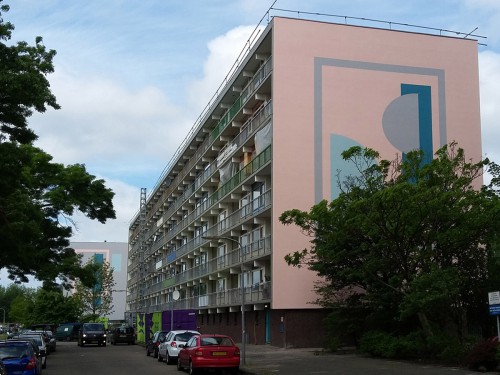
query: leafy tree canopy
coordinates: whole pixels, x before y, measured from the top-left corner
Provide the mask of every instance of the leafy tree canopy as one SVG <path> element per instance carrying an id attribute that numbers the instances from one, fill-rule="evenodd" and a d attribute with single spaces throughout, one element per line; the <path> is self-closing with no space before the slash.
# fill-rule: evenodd
<path id="1" fill-rule="evenodd" d="M 92 257 L 84 266 L 82 276 L 75 282 L 75 292 L 73 296 L 77 302 L 83 314 L 81 321 L 97 321 L 99 317 L 104 317 L 113 313 L 114 309 L 112 294 L 113 294 L 113 289 L 116 284 L 113 275 L 113 269 L 107 261 L 101 262 Z"/>
<path id="2" fill-rule="evenodd" d="M 106 187 L 104 181 L 88 173 L 83 164 L 67 165 L 54 163 L 51 156 L 32 144 L 38 136 L 28 127 L 28 119 L 34 111 L 43 112 L 49 107 L 59 108 L 46 76 L 54 71 L 52 61 L 56 51 L 46 49 L 40 37 L 36 38 L 35 47 L 23 42 L 8 46 L 14 28 L 12 24 L 3 20 L 3 14 L 10 9 L 0 1 L 0 176 L 0 239 L 0 267 L 8 270 L 10 279 L 17 282 L 28 282 L 27 275 L 33 275 L 50 286 L 58 277 L 67 285 L 67 281 L 80 275 L 79 259 L 74 250 L 68 248 L 74 224 L 70 217 L 77 211 L 103 223 L 116 217 L 112 202 L 114 193 Z"/>
<path id="3" fill-rule="evenodd" d="M 494 250 L 498 243 L 499 233 L 500 200 L 497 194 L 498 166 L 487 159 L 474 163 L 467 160 L 464 151 L 452 143 L 438 150 L 433 160 L 425 165 L 422 152 L 409 152 L 404 160 L 378 161 L 379 155 L 375 150 L 354 147 L 344 152 L 343 157 L 358 166 L 359 174 L 340 182 L 342 193 L 332 202 L 323 201 L 313 206 L 309 212 L 293 209 L 283 213 L 279 219 L 286 225 L 296 225 L 305 233 L 311 236 L 312 247 L 290 253 L 285 259 L 291 266 L 307 266 L 323 278 L 316 288 L 319 296 L 318 302 L 324 306 L 348 309 L 359 318 L 358 330 L 367 322 L 376 322 L 377 328 L 402 329 L 409 322 L 420 322 L 420 328 L 428 336 L 446 327 L 453 327 L 464 337 L 468 319 L 478 309 L 485 315 L 486 286 L 496 275 L 489 272 L 497 261 Z M 477 181 L 487 167 L 493 175 L 492 183 L 479 189 Z"/>

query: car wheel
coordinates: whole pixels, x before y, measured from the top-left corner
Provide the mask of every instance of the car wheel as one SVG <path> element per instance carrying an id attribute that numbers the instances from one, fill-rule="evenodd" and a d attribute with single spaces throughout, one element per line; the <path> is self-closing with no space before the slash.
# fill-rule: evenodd
<path id="1" fill-rule="evenodd" d="M 153 356 L 155 358 L 157 358 L 158 357 L 158 353 L 157 349 L 154 349 Z"/>
<path id="2" fill-rule="evenodd" d="M 104 347 L 106 347 L 106 342 L 105 342 L 101 345 Z"/>
<path id="3" fill-rule="evenodd" d="M 172 361 L 170 356 L 169 355 L 168 351 L 167 349 L 166 358 L 166 363 L 167 365 L 171 364 Z"/>
<path id="4" fill-rule="evenodd" d="M 239 372 L 239 367 L 235 367 L 235 368 L 230 369 L 230 374 L 235 375 L 237 375 Z"/>
<path id="5" fill-rule="evenodd" d="M 163 362 L 163 358 L 158 352 L 158 362 Z"/>
<path id="6" fill-rule="evenodd" d="M 181 367 L 181 362 L 178 358 L 177 365 L 177 369 L 178 371 L 182 371 L 183 369 L 182 365 Z"/>
<path id="7" fill-rule="evenodd" d="M 150 356 L 150 353 L 148 349 L 146 349 L 146 355 L 149 356 Z"/>
<path id="8" fill-rule="evenodd" d="M 47 366 L 46 361 L 46 357 L 42 364 L 42 369 L 45 369 Z"/>
<path id="9" fill-rule="evenodd" d="M 189 374 L 192 375 L 196 374 L 197 372 L 197 371 L 192 362 L 191 360 L 189 363 Z"/>

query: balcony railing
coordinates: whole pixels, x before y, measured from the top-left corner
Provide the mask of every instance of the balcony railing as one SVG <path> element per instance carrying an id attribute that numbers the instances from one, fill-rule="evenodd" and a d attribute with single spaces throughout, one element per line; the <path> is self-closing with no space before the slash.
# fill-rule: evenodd
<path id="1" fill-rule="evenodd" d="M 201 295 L 159 304 L 155 304 L 146 302 L 144 312 L 148 313 L 171 310 L 198 309 L 216 308 L 221 307 L 241 306 L 242 300 L 242 292 L 241 288 L 235 288 L 227 290 Z M 271 293 L 272 289 L 272 282 L 265 282 L 249 286 L 244 288 L 245 300 L 245 304 L 270 303 L 272 297 Z"/>

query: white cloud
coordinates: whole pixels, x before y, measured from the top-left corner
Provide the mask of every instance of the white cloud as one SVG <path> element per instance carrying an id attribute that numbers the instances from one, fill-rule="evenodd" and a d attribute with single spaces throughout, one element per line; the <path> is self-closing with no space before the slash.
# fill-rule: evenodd
<path id="1" fill-rule="evenodd" d="M 223 35 L 216 38 L 208 43 L 209 54 L 203 66 L 203 78 L 192 82 L 189 88 L 190 104 L 201 111 L 207 104 L 225 80 L 229 72 L 232 71 L 234 64 L 238 58 L 240 62 L 244 57 L 243 53 L 240 58 L 241 50 L 242 52 L 247 42 L 255 29 L 255 26 L 240 26 L 229 31 Z"/>
<path id="2" fill-rule="evenodd" d="M 500 163 L 500 150 L 498 147 L 498 141 L 500 138 L 500 129 L 499 125 L 500 113 L 500 93 L 499 89 L 500 85 L 500 54 L 489 51 L 479 53 L 480 92 L 481 94 L 481 113 L 482 129 L 483 153 L 498 163 Z"/>

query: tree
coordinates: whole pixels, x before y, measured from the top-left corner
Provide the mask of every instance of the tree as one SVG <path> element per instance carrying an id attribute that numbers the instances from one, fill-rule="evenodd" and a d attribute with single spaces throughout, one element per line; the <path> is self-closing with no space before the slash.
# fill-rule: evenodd
<path id="1" fill-rule="evenodd" d="M 26 289 L 25 294 L 16 296 L 12 301 L 10 305 L 9 314 L 9 322 L 16 323 L 26 325 L 32 323 L 32 313 L 34 305 L 34 297 L 35 291 L 32 289 Z"/>
<path id="2" fill-rule="evenodd" d="M 497 219 L 500 213 L 500 200 L 495 189 L 498 181 L 497 166 L 487 159 L 472 163 L 466 160 L 464 151 L 452 143 L 438 150 L 433 160 L 425 165 L 422 151 L 409 152 L 404 160 L 378 161 L 379 155 L 375 150 L 354 147 L 344 152 L 343 157 L 358 166 L 359 174 L 340 182 L 342 189 L 340 196 L 331 202 L 322 201 L 306 212 L 294 209 L 284 212 L 279 219 L 286 225 L 296 224 L 303 232 L 312 237 L 312 247 L 291 253 L 285 258 L 289 265 L 308 267 L 323 278 L 316 287 L 321 305 L 335 308 L 335 314 L 347 320 L 357 317 L 357 330 L 375 327 L 386 331 L 406 333 L 416 329 L 414 322 L 418 322 L 428 341 L 435 333 L 447 332 L 464 338 L 469 318 L 481 310 L 484 319 L 486 286 L 491 276 L 487 270 L 499 259 L 491 256 L 500 231 Z M 491 185 L 476 189 L 473 185 L 482 174 L 485 167 L 495 174 Z"/>
<path id="3" fill-rule="evenodd" d="M 33 324 L 43 323 L 56 324 L 67 322 L 74 322 L 79 320 L 82 312 L 78 300 L 72 296 L 64 296 L 61 289 L 57 289 L 47 290 L 39 287 L 34 298 L 34 303 L 31 322 Z"/>
<path id="4" fill-rule="evenodd" d="M 113 313 L 114 306 L 112 297 L 113 289 L 116 284 L 113 277 L 113 268 L 109 265 L 107 261 L 101 262 L 97 261 L 93 256 L 85 265 L 81 278 L 76 281 L 74 298 L 78 301 L 80 307 L 83 313 L 82 321 L 96 321 L 100 317 L 104 317 Z"/>
<path id="5" fill-rule="evenodd" d="M 59 108 L 46 76 L 54 71 L 52 62 L 56 51 L 45 49 L 41 37 L 37 37 L 35 46 L 29 46 L 25 41 L 8 46 L 14 26 L 3 21 L 2 12 L 7 12 L 10 8 L 0 0 L 0 173 L 0 232 L 1 243 L 0 267 L 8 270 L 10 279 L 16 282 L 28 282 L 27 275 L 34 275 L 49 286 L 54 284 L 56 278 L 60 278 L 65 286 L 69 286 L 69 282 L 79 276 L 80 268 L 79 260 L 74 250 L 67 247 L 75 224 L 70 218 L 77 211 L 103 223 L 116 217 L 112 202 L 114 193 L 104 185 L 104 181 L 88 173 L 83 164 L 65 165 L 52 162 L 52 156 L 33 146 L 37 136 L 28 126 L 28 119 L 34 111 L 44 112 L 48 106 L 55 109 Z"/>

